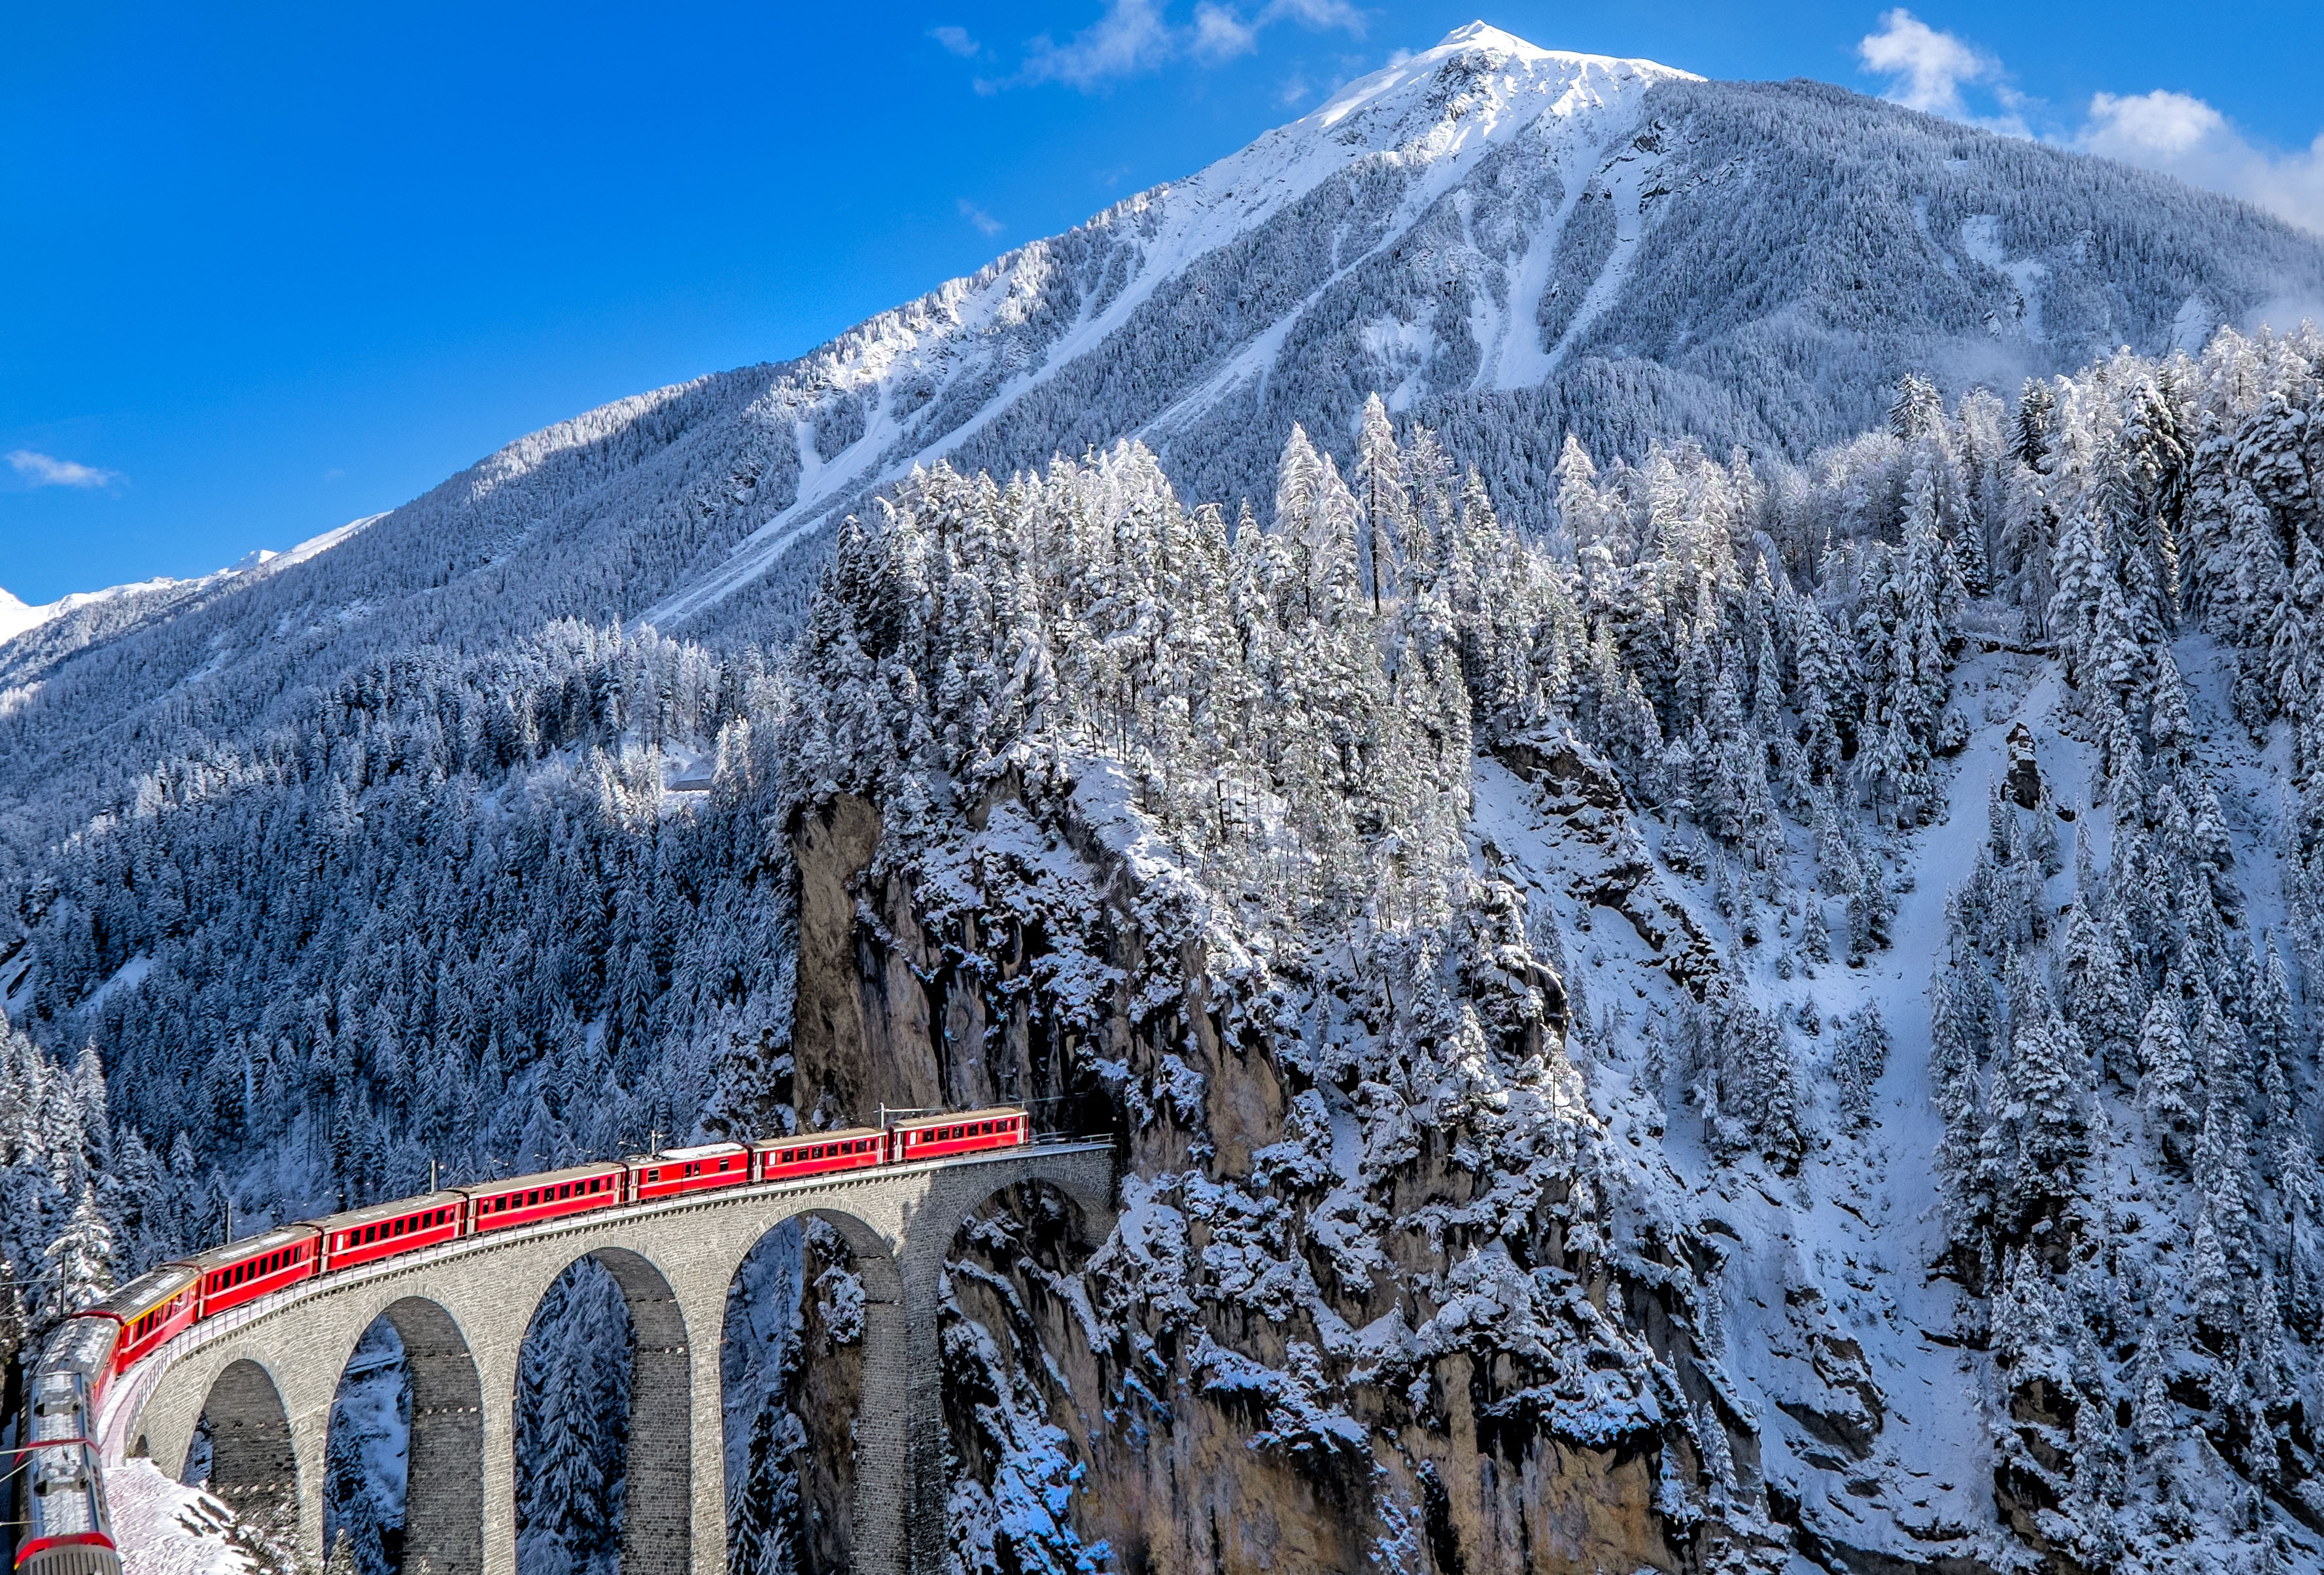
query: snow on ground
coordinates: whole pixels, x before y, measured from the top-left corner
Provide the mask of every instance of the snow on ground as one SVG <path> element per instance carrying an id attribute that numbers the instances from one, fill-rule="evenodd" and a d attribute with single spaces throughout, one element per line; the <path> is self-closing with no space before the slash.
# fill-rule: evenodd
<path id="1" fill-rule="evenodd" d="M 134 1459 L 105 1470 L 105 1486 L 126 1575 L 255 1575 L 259 1564 L 230 1538 L 235 1525 L 227 1507 L 206 1492 L 173 1482 L 149 1459 Z"/>
<path id="2" fill-rule="evenodd" d="M 153 963 L 152 956 L 142 953 L 128 960 L 81 1003 L 81 1009 L 91 1012 L 99 1008 L 115 994 L 134 990 L 151 973 Z"/>
<path id="3" fill-rule="evenodd" d="M 5 589 L 0 589 L 0 643 L 4 643 L 27 630 L 38 626 L 55 615 L 56 603 L 31 606 Z"/>

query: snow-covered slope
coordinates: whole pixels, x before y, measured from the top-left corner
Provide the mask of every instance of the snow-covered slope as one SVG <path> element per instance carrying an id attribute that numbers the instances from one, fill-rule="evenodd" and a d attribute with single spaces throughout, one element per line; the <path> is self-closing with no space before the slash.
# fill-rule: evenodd
<path id="1" fill-rule="evenodd" d="M 53 613 L 53 604 L 31 606 L 4 589 L 0 589 L 0 644 L 25 631 L 47 621 Z"/>
<path id="2" fill-rule="evenodd" d="M 1566 221 L 1609 150 L 1634 131 L 1650 84 L 1696 79 L 1655 63 L 1544 51 L 1480 22 L 1456 30 L 1435 47 L 1348 86 L 1316 111 L 1188 178 L 1128 199 L 1069 235 L 1038 243 L 843 336 L 786 382 L 821 397 L 796 418 L 798 481 L 789 502 L 742 542 L 727 563 L 645 613 L 648 622 L 681 622 L 764 572 L 822 508 L 967 447 L 1085 357 L 1123 352 L 1139 312 L 1181 314 L 1186 290 L 1209 298 L 1222 253 L 1248 253 L 1252 236 L 1333 221 L 1326 244 L 1298 259 L 1284 236 L 1263 251 L 1251 301 L 1206 303 L 1241 320 L 1207 334 L 1209 350 L 1178 383 L 1133 404 L 1138 434 L 1161 446 L 1273 371 L 1292 332 L 1331 289 L 1393 251 L 1427 214 L 1492 156 L 1521 148 L 1526 180 L 1554 195 L 1528 214 L 1530 232 L 1507 281 L 1519 304 L 1539 299 Z M 1534 386 L 1554 364 L 1526 314 L 1499 311 L 1482 300 L 1467 321 L 1492 387 Z M 1426 324 L 1398 324 L 1390 355 L 1407 355 L 1432 333 Z M 1282 222 L 1330 180 L 1338 199 Z M 830 452 L 835 405 L 854 437 Z M 1634 180 L 1623 186 L 1634 224 L 1637 194 Z M 1411 392 L 1411 375 L 1383 384 Z"/>

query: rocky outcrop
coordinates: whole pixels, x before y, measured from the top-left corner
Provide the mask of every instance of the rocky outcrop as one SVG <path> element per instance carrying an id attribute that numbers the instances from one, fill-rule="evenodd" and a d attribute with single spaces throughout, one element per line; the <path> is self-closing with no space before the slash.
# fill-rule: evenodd
<path id="1" fill-rule="evenodd" d="M 1318 1039 L 1347 1041 L 1415 1009 L 1414 989 L 1380 961 L 1330 972 L 1244 947 L 1118 804 L 1006 778 L 941 839 L 887 834 L 875 806 L 844 795 L 806 810 L 796 827 L 800 957 L 792 1097 L 804 1119 L 867 1118 L 877 1105 L 1023 1100 L 1051 1128 L 1112 1129 L 1123 1147 L 1125 1224 L 1093 1257 L 1060 1198 L 1014 1196 L 962 1233 L 946 1343 L 947 1403 L 963 1468 L 954 1515 L 1049 1487 L 1055 1524 L 1010 1527 L 1017 1568 L 1069 1568 L 1068 1552 L 1104 1543 L 1119 1570 L 1334 1571 L 1387 1563 L 1436 1572 L 1683 1570 L 1691 1534 L 1667 1521 L 1667 1476 L 1695 1477 L 1690 1404 L 1630 1310 L 1644 1305 L 1665 1354 L 1685 1368 L 1692 1317 L 1678 1283 L 1632 1286 L 1596 1249 L 1586 1152 L 1516 1174 L 1477 1151 L 1511 1138 L 1423 1128 L 1382 1150 L 1387 1087 L 1317 1055 Z M 1563 989 L 1554 972 L 1525 948 L 1522 912 L 1489 883 L 1469 924 L 1480 932 L 1462 985 L 1512 1066 L 1563 1065 Z M 844 1372 L 817 1382 L 810 1433 L 838 1441 L 846 1386 Z M 816 1500 L 837 1491 L 839 1471 L 819 1464 Z M 839 1551 L 818 1537 L 816 1568 Z"/>

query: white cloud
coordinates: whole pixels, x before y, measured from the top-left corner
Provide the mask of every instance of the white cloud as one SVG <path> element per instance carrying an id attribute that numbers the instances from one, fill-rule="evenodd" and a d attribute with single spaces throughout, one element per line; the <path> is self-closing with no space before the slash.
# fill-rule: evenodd
<path id="1" fill-rule="evenodd" d="M 1087 91 L 1110 78 L 1138 74 L 1159 65 L 1177 52 L 1177 41 L 1154 0 L 1109 0 L 1103 16 L 1061 46 L 1044 34 L 1031 41 L 1019 78 L 1027 82 L 1056 81 Z"/>
<path id="2" fill-rule="evenodd" d="M 1858 54 L 1868 70 L 1888 78 L 1885 97 L 1910 107 L 2015 135 L 2034 137 L 2028 117 L 2040 121 L 2042 141 L 2128 162 L 2252 202 L 2291 222 L 2324 234 L 2324 134 L 2307 149 L 2283 153 L 2254 143 L 2215 107 L 2197 97 L 2163 88 L 2139 95 L 2096 94 L 2078 127 L 2015 90 L 1997 58 L 1955 35 L 1932 28 L 1901 7 L 1882 15 L 1880 30 L 1860 40 Z M 1962 90 L 1978 86 L 1997 113 L 1974 113 Z"/>
<path id="3" fill-rule="evenodd" d="M 948 52 L 964 59 L 974 59 L 981 51 L 981 44 L 965 28 L 956 25 L 943 25 L 929 29 L 927 36 L 936 41 Z"/>
<path id="4" fill-rule="evenodd" d="M 1259 30 L 1227 7 L 1204 1 L 1194 8 L 1193 51 L 1198 59 L 1213 63 L 1226 60 L 1256 50 Z"/>
<path id="5" fill-rule="evenodd" d="M 1287 18 L 1313 30 L 1342 29 L 1359 40 L 1365 35 L 1364 14 L 1344 0 L 1270 0 L 1259 16 L 1262 23 Z"/>
<path id="6" fill-rule="evenodd" d="M 1969 118 L 1960 93 L 1961 85 L 1998 78 L 2000 62 L 1952 34 L 1930 28 L 1901 6 L 1884 14 L 1881 30 L 1860 40 L 1858 54 L 1868 69 L 1891 78 L 1885 97 L 1918 111 L 1963 120 Z"/>
<path id="7" fill-rule="evenodd" d="M 109 487 L 125 479 L 119 473 L 65 460 L 26 449 L 16 449 L 4 456 L 18 475 L 31 487 L 60 486 L 88 489 Z"/>
<path id="8" fill-rule="evenodd" d="M 2302 152 L 2274 152 L 2251 143 L 2215 106 L 2188 95 L 2159 89 L 2139 96 L 2095 95 L 2086 124 L 2071 142 L 2076 148 L 2163 172 L 2194 184 L 2245 198 L 2310 230 L 2324 234 L 2324 134 Z"/>
<path id="9" fill-rule="evenodd" d="M 1004 224 L 965 198 L 958 199 L 959 214 L 987 237 L 997 235 L 1006 227 Z"/>
<path id="10" fill-rule="evenodd" d="M 989 93 L 1020 84 L 1056 82 L 1090 92 L 1115 79 L 1144 73 L 1184 57 L 1212 67 L 1253 52 L 1265 28 L 1287 20 L 1312 30 L 1340 30 L 1361 38 L 1365 24 L 1363 14 L 1345 0 L 1269 0 L 1248 14 L 1228 0 L 1198 0 L 1186 24 L 1173 24 L 1164 11 L 1165 0 L 1107 0 L 1100 18 L 1060 45 L 1046 33 L 1031 40 L 1017 73 L 1005 80 L 979 79 L 977 90 Z"/>

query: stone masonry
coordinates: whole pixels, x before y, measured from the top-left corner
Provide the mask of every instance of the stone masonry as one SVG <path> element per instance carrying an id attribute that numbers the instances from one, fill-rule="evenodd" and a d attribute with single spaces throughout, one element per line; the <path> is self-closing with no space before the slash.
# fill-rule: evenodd
<path id="1" fill-rule="evenodd" d="M 513 1420 L 519 1349 L 542 1295 L 573 1261 L 593 1256 L 613 1275 L 627 1302 L 635 1340 L 622 1563 L 623 1575 L 724 1575 L 725 1526 L 720 1349 L 728 1288 L 746 1256 L 771 1229 L 804 1214 L 828 1220 L 852 1245 L 865 1292 L 862 1395 L 855 1432 L 854 1565 L 867 1575 L 929 1575 L 942 1567 L 946 1454 L 937 1324 L 942 1266 L 963 1219 L 1003 1189 L 1039 1182 L 1070 1198 L 1093 1241 L 1111 1231 L 1112 1155 L 1104 1143 L 1047 1146 L 715 1193 L 583 1216 L 454 1244 L 307 1285 L 198 1324 L 127 1374 L 108 1397 L 99 1428 L 106 1460 L 148 1455 L 173 1476 L 181 1473 L 200 1417 L 211 1420 L 213 1489 L 240 1511 L 295 1516 L 299 1549 L 320 1563 L 327 1427 L 342 1372 L 364 1331 L 383 1316 L 395 1325 L 409 1356 L 412 1403 L 404 1566 L 410 1575 L 514 1575 Z"/>

